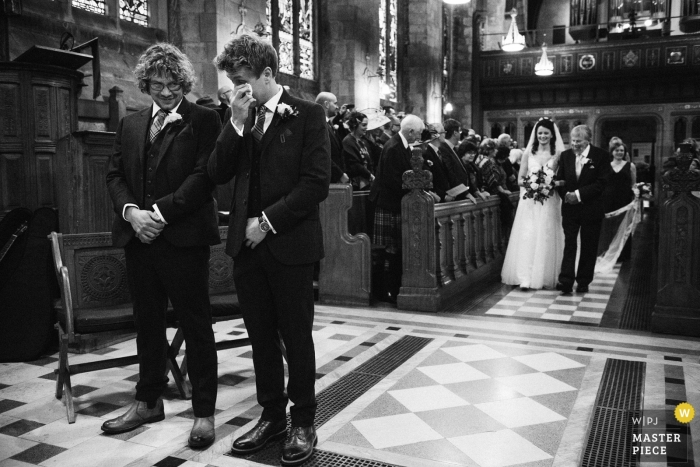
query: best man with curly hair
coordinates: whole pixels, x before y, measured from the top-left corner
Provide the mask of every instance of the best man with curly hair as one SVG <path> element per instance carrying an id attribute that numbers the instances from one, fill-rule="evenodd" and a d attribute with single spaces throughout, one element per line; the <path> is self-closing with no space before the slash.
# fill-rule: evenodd
<path id="1" fill-rule="evenodd" d="M 188 58 L 173 45 L 162 43 L 151 46 L 141 57 L 134 71 L 140 90 L 151 97 L 153 105 L 120 120 L 107 176 L 107 184 L 116 214 L 112 230 L 113 246 L 124 247 L 129 288 L 133 303 L 139 361 L 139 375 L 134 402 L 123 415 L 102 424 L 102 430 L 109 434 L 129 431 L 147 423 L 163 420 L 165 416 L 162 395 L 167 383 L 166 370 L 167 347 L 166 332 L 166 312 L 169 300 L 184 334 L 192 392 L 192 403 L 195 420 L 188 442 L 192 448 L 204 448 L 214 442 L 214 415 L 217 392 L 217 358 L 211 319 L 208 285 L 210 245 L 220 244 L 212 182 L 206 174 L 206 164 L 221 128 L 220 119 L 216 112 L 189 102 L 185 97 L 194 84 L 194 70 Z"/>
<path id="2" fill-rule="evenodd" d="M 215 61 L 216 67 L 225 72 L 235 86 L 229 115 L 209 161 L 209 174 L 218 185 L 235 180 L 226 251 L 234 260 L 234 279 L 244 321 L 252 344 L 258 402 L 263 408 L 261 417 L 253 429 L 233 442 L 232 452 L 244 455 L 260 450 L 269 440 L 286 435 L 281 459 L 282 465 L 299 465 L 310 457 L 317 440 L 314 425 L 315 409 L 315 358 L 312 331 L 314 312 L 313 272 L 315 263 L 323 257 L 323 240 L 319 215 L 319 204 L 327 197 L 330 179 L 330 145 L 323 106 L 292 97 L 275 80 L 278 63 L 272 44 L 244 35 L 230 41 Z M 284 365 L 280 342 L 280 335 L 286 348 L 289 378 L 286 393 Z M 287 434 L 286 410 L 288 399 L 294 403 L 291 409 L 291 428 Z"/>

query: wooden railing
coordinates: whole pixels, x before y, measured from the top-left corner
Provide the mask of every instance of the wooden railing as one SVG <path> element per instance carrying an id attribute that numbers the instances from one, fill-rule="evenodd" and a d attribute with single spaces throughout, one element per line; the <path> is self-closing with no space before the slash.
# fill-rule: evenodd
<path id="1" fill-rule="evenodd" d="M 487 277 L 500 271 L 508 241 L 501 224 L 500 200 L 496 195 L 475 204 L 469 201 L 451 202 L 437 205 L 421 186 L 411 186 L 412 191 L 402 199 L 403 269 L 402 284 L 397 303 L 399 309 L 436 312 L 446 307 L 469 289 Z M 513 194 L 510 201 L 517 205 L 518 195 Z"/>

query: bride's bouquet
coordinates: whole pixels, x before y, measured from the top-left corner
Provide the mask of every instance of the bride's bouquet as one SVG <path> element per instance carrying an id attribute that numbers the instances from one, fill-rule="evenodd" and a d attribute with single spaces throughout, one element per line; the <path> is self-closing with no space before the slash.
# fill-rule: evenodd
<path id="1" fill-rule="evenodd" d="M 542 204 L 552 195 L 554 187 L 554 171 L 546 166 L 528 176 L 523 177 L 523 184 L 525 191 L 522 199 L 531 199 Z"/>

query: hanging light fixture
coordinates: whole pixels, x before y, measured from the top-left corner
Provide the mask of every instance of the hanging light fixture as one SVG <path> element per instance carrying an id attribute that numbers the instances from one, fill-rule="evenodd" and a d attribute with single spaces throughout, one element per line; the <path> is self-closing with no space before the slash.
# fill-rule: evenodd
<path id="1" fill-rule="evenodd" d="M 546 51 L 547 47 L 545 42 L 543 42 L 542 49 L 542 54 L 539 61 L 535 66 L 535 74 L 539 76 L 549 76 L 553 74 L 554 66 L 552 61 L 548 59 Z"/>
<path id="2" fill-rule="evenodd" d="M 519 33 L 516 21 L 517 11 L 514 7 L 510 12 L 511 18 L 511 24 L 506 36 L 502 37 L 501 49 L 507 52 L 514 52 L 521 51 L 525 46 L 525 37 Z"/>

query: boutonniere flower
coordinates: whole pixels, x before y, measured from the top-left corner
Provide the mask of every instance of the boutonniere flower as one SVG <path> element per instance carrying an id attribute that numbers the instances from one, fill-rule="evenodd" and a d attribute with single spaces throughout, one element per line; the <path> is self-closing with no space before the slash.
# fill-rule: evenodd
<path id="1" fill-rule="evenodd" d="M 284 121 L 291 117 L 297 117 L 299 112 L 296 107 L 283 103 L 279 103 L 276 108 L 276 112 L 282 121 Z"/>
<path id="2" fill-rule="evenodd" d="M 172 123 L 177 123 L 181 121 L 182 119 L 182 115 L 178 113 L 174 112 L 175 113 L 168 113 L 168 114 L 165 119 L 163 125 L 164 127 Z"/>
<path id="3" fill-rule="evenodd" d="M 431 167 L 433 166 L 433 162 L 432 161 L 428 159 L 429 160 L 426 160 L 427 165 Z"/>
<path id="4" fill-rule="evenodd" d="M 587 157 L 585 157 L 581 159 L 582 165 L 586 165 L 590 163 L 592 161 Z"/>

